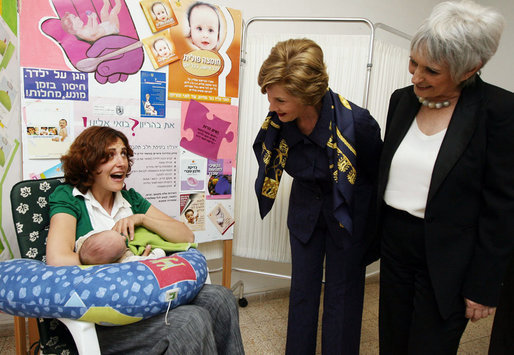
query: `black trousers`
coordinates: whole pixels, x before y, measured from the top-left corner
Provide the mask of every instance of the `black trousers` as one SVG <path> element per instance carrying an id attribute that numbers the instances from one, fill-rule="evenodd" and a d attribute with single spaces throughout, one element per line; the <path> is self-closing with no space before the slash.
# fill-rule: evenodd
<path id="1" fill-rule="evenodd" d="M 491 335 L 489 351 L 489 355 L 507 355 L 514 354 L 514 254 L 513 254 L 509 265 L 506 271 L 498 307 L 497 307 Z"/>
<path id="2" fill-rule="evenodd" d="M 386 207 L 384 217 L 381 246 L 379 321 L 379 331 L 380 353 L 393 355 L 410 354 L 420 355 L 425 354 L 456 354 L 460 340 L 468 321 L 465 317 L 465 307 L 463 299 L 462 305 L 455 309 L 448 319 L 443 319 L 440 314 L 432 285 L 426 260 L 424 224 L 423 219 L 415 217 L 406 212 Z"/>

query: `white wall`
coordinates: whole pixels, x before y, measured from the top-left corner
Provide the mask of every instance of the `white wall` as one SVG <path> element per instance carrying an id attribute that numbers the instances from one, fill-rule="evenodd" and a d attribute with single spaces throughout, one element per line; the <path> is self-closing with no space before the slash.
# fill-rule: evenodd
<path id="1" fill-rule="evenodd" d="M 483 71 L 483 78 L 488 82 L 499 86 L 511 91 L 514 91 L 514 72 L 513 68 L 514 46 L 514 1 L 510 0 L 480 0 L 479 3 L 495 8 L 501 12 L 505 18 L 506 22 L 506 26 L 497 53 L 485 67 Z"/>
<path id="2" fill-rule="evenodd" d="M 329 17 L 364 17 L 375 23 L 380 22 L 410 34 L 414 33 L 420 23 L 430 12 L 433 6 L 441 1 L 435 0 L 418 1 L 406 0 L 361 0 L 357 1 L 323 0 L 314 1 L 310 0 L 284 0 L 280 1 L 272 0 L 220 0 L 215 3 L 241 10 L 245 21 L 256 16 L 306 16 Z M 476 0 L 478 3 L 496 8 L 505 16 L 506 26 L 498 52 L 482 71 L 484 80 L 514 92 L 514 71 L 511 67 L 514 54 L 514 9 L 514 0 Z M 310 30 L 318 31 L 315 25 L 304 23 L 302 29 L 299 33 L 314 33 Z M 265 28 L 259 27 L 257 31 L 267 32 Z"/>

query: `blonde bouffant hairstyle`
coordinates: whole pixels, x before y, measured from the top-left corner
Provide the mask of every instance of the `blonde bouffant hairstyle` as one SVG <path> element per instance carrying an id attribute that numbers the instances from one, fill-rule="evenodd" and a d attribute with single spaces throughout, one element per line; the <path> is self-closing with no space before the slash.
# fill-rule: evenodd
<path id="1" fill-rule="evenodd" d="M 328 88 L 328 76 L 325 64 L 323 58 L 323 52 L 319 45 L 309 39 L 290 39 L 285 41 L 279 42 L 272 48 L 270 54 L 261 66 L 258 77 L 258 84 L 261 88 L 261 92 L 265 94 L 268 87 L 275 84 L 282 85 L 285 90 L 291 95 L 298 98 L 304 105 L 315 105 L 319 103 L 325 94 Z"/>

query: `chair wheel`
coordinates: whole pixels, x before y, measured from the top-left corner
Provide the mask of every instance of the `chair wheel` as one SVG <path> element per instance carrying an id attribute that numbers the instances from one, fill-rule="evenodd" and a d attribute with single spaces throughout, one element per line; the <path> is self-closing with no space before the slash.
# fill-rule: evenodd
<path id="1" fill-rule="evenodd" d="M 248 303 L 247 299 L 243 297 L 242 299 L 241 297 L 238 301 L 239 306 L 244 308 L 245 307 L 249 304 Z"/>

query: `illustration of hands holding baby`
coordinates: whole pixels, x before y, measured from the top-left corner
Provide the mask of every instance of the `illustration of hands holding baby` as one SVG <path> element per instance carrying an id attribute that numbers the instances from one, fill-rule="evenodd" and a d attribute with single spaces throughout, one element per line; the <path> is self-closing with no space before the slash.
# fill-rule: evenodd
<path id="1" fill-rule="evenodd" d="M 95 72 L 95 78 L 99 83 L 104 84 L 108 82 L 113 83 L 126 81 L 129 75 L 136 73 L 141 69 L 144 58 L 144 54 L 141 43 L 126 4 L 124 0 L 93 0 L 87 1 L 59 0 L 52 0 L 53 6 L 59 18 L 49 18 L 42 22 L 41 27 L 42 31 L 56 41 L 62 48 L 69 60 L 76 69 L 83 72 Z"/>

